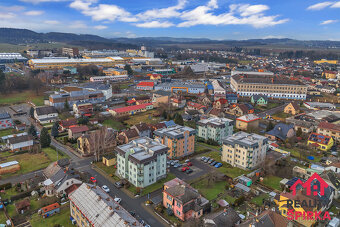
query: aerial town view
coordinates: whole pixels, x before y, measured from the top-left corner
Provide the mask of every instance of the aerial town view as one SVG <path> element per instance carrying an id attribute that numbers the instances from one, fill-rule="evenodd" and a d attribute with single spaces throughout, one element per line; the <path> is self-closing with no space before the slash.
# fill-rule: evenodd
<path id="1" fill-rule="evenodd" d="M 0 227 L 143 227 L 340 227 L 340 1 L 304 0 L 191 0 L 128 0 L 0 0 Z"/>

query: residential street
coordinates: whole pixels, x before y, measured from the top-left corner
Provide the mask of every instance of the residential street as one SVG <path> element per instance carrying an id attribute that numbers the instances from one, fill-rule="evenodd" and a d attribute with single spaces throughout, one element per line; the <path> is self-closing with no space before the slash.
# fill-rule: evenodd
<path id="1" fill-rule="evenodd" d="M 282 112 L 284 109 L 284 107 L 288 104 L 286 103 L 284 104 L 271 109 L 265 111 L 258 114 L 258 116 L 262 118 L 266 117 L 266 115 L 272 115 L 280 111 Z"/>

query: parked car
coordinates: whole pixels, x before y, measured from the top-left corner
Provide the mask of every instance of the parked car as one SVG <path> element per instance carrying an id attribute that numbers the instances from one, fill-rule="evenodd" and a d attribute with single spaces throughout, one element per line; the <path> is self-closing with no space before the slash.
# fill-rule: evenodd
<path id="1" fill-rule="evenodd" d="M 115 187 L 120 188 L 124 187 L 123 186 L 123 184 L 119 181 L 118 181 L 114 183 Z"/>
<path id="2" fill-rule="evenodd" d="M 209 160 L 210 162 L 210 158 L 208 158 L 203 161 L 207 163 Z"/>
<path id="3" fill-rule="evenodd" d="M 102 188 L 106 193 L 109 193 L 110 191 L 111 190 L 107 187 L 109 186 L 103 185 Z"/>
<path id="4" fill-rule="evenodd" d="M 204 156 L 203 156 L 201 157 L 201 161 L 203 161 L 207 158 Z"/>
<path id="5" fill-rule="evenodd" d="M 210 164 L 215 160 L 212 159 L 211 158 L 208 162 L 208 164 Z"/>
<path id="6" fill-rule="evenodd" d="M 136 214 L 134 211 L 129 211 L 130 214 L 134 217 Z"/>
<path id="7" fill-rule="evenodd" d="M 215 161 L 214 161 L 209 165 L 213 166 L 218 163 Z"/>
<path id="8" fill-rule="evenodd" d="M 188 166 L 192 166 L 193 165 L 192 162 L 188 162 L 187 165 Z"/>
<path id="9" fill-rule="evenodd" d="M 222 163 L 219 163 L 215 164 L 216 169 L 217 168 L 220 168 L 223 164 Z"/>
<path id="10" fill-rule="evenodd" d="M 190 168 L 186 166 L 185 166 L 183 167 L 182 167 L 181 171 L 184 172 Z"/>
<path id="11" fill-rule="evenodd" d="M 188 174 L 192 173 L 194 171 L 191 169 L 187 169 L 185 172 Z"/>
<path id="12" fill-rule="evenodd" d="M 121 203 L 122 199 L 120 198 L 116 198 L 118 197 L 114 198 L 114 202 L 115 200 L 119 205 Z"/>
<path id="13" fill-rule="evenodd" d="M 174 166 L 176 163 L 173 161 L 171 161 L 170 164 L 172 166 Z"/>
<path id="14" fill-rule="evenodd" d="M 191 161 L 188 159 L 184 161 L 186 162 L 184 163 L 187 163 Z"/>
<path id="15" fill-rule="evenodd" d="M 179 168 L 181 166 L 179 164 L 175 164 L 174 167 L 175 168 Z"/>
<path id="16" fill-rule="evenodd" d="M 93 183 L 96 183 L 97 181 L 95 177 L 90 177 L 90 181 Z"/>

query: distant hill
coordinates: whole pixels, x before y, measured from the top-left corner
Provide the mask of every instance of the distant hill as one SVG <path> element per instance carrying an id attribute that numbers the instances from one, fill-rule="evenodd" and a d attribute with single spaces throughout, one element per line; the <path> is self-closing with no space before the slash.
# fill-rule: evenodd
<path id="1" fill-rule="evenodd" d="M 140 45 L 145 45 L 151 48 L 160 47 L 183 48 L 208 48 L 223 49 L 229 47 L 251 47 L 258 46 L 271 48 L 273 46 L 301 48 L 312 48 L 333 49 L 340 48 L 340 41 L 316 40 L 309 41 L 297 40 L 286 38 L 252 39 L 246 40 L 231 40 L 226 38 L 225 40 L 213 40 L 205 38 L 184 38 L 162 37 L 148 37 L 128 38 L 122 37 L 110 39 L 95 35 L 87 34 L 59 33 L 61 32 L 38 33 L 27 29 L 4 28 L 0 28 L 0 43 L 19 44 L 58 42 L 66 43 L 72 45 L 82 46 L 88 49 L 119 49 L 139 48 Z"/>

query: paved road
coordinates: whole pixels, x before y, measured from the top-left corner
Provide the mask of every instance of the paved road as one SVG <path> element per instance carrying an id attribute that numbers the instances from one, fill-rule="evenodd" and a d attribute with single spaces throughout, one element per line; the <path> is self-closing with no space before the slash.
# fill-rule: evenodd
<path id="1" fill-rule="evenodd" d="M 104 177 L 99 173 L 93 169 L 89 167 L 83 169 L 83 171 L 89 172 L 88 173 L 92 176 L 93 176 L 97 179 L 97 183 L 99 186 L 106 185 L 110 188 L 110 196 L 115 197 L 121 198 L 122 199 L 122 203 L 121 204 L 126 210 L 135 212 L 137 216 L 144 220 L 146 223 L 154 227 L 169 226 L 164 222 L 160 220 L 155 214 L 151 214 L 148 210 L 144 208 L 142 204 L 147 200 L 146 196 L 138 198 L 132 198 L 127 195 L 121 190 L 115 187 L 109 180 Z"/>
<path id="2" fill-rule="evenodd" d="M 278 106 L 274 108 L 267 110 L 258 114 L 258 116 L 262 118 L 266 117 L 266 115 L 272 115 L 276 113 L 276 112 L 283 111 L 285 106 L 288 104 L 284 104 L 279 106 Z"/>

